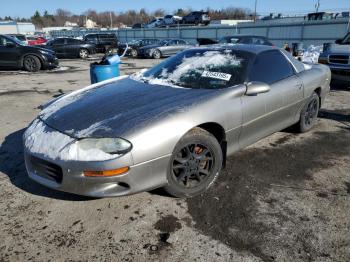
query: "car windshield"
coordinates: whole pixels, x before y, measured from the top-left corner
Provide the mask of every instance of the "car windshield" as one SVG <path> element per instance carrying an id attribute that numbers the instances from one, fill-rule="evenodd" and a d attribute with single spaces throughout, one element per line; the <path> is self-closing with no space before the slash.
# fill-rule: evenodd
<path id="1" fill-rule="evenodd" d="M 350 44 L 350 33 L 344 38 L 343 43 L 344 44 Z"/>
<path id="2" fill-rule="evenodd" d="M 159 45 L 163 46 L 169 43 L 170 40 L 163 40 L 159 42 Z"/>
<path id="3" fill-rule="evenodd" d="M 165 85 L 176 87 L 199 89 L 219 89 L 228 87 L 243 83 L 245 81 L 248 65 L 252 59 L 253 55 L 245 52 L 233 50 L 210 50 L 206 49 L 200 50 L 188 50 L 166 60 L 145 72 L 136 74 L 133 77 L 134 80 L 142 81 L 147 83 Z"/>

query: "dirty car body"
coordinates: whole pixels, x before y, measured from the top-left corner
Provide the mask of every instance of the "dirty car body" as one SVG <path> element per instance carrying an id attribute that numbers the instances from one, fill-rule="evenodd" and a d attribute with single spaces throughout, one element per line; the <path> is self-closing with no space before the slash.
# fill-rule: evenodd
<path id="1" fill-rule="evenodd" d="M 316 92 L 321 103 L 329 91 L 330 71 L 326 66 L 317 65 L 307 68 L 301 63 L 289 57 L 280 49 L 266 46 L 237 45 L 233 46 L 220 46 L 190 49 L 168 59 L 145 72 L 128 77 L 122 77 L 106 81 L 74 92 L 49 103 L 24 133 L 25 160 L 27 169 L 30 178 L 50 188 L 83 195 L 98 197 L 122 196 L 165 186 L 169 183 L 169 167 L 173 153 L 179 141 L 194 128 L 206 130 L 206 134 L 213 135 L 222 148 L 223 156 L 230 155 L 262 138 L 296 123 L 300 120 L 300 114 L 311 96 Z M 110 152 L 96 143 L 109 139 L 122 139 L 117 142 L 126 146 L 117 152 Z M 103 177 L 85 175 L 90 171 L 116 170 L 123 169 L 121 174 Z M 285 70 L 274 68 L 270 71 L 273 66 L 271 59 L 279 60 L 275 67 L 287 66 Z M 255 70 L 266 70 L 259 73 Z M 266 71 L 271 73 L 267 78 Z"/>

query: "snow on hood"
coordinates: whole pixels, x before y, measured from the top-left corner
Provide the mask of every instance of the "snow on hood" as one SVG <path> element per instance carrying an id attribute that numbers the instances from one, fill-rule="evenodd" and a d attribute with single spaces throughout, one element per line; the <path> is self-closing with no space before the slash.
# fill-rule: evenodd
<path id="1" fill-rule="evenodd" d="M 318 46 L 310 45 L 304 52 L 302 58 L 302 62 L 311 63 L 317 63 L 318 61 L 319 56 L 323 49 L 323 46 Z"/>
<path id="2" fill-rule="evenodd" d="M 26 150 L 32 154 L 36 154 L 48 159 L 56 160 L 60 160 L 91 161 L 103 161 L 116 158 L 120 155 L 117 154 L 108 154 L 97 148 L 93 148 L 86 150 L 79 147 L 77 141 L 73 138 L 70 137 L 47 126 L 41 121 L 39 119 L 35 119 L 27 129 L 24 134 L 24 146 Z"/>
<path id="3" fill-rule="evenodd" d="M 45 120 L 54 113 L 64 107 L 76 101 L 90 91 L 94 89 L 102 86 L 106 84 L 112 83 L 125 78 L 129 76 L 126 75 L 125 76 L 121 76 L 106 80 L 86 87 L 72 92 L 66 95 L 60 97 L 52 102 L 48 102 L 46 107 L 41 111 L 39 115 L 41 119 Z"/>
<path id="4" fill-rule="evenodd" d="M 217 94 L 217 90 L 175 88 L 164 86 L 145 83 L 127 78 L 116 82 L 107 84 L 89 91 L 84 95 L 76 98 L 68 97 L 68 101 L 57 101 L 57 105 L 53 104 L 54 109 L 47 110 L 39 116 L 47 125 L 74 138 L 80 138 L 121 137 L 127 139 L 127 135 L 133 132 L 137 132 L 143 128 L 174 114 L 187 112 L 193 105 L 209 99 Z"/>

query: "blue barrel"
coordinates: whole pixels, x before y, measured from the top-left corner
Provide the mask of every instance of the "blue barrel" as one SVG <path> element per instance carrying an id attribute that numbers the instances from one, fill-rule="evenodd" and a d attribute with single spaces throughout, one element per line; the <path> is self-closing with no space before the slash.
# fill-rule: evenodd
<path id="1" fill-rule="evenodd" d="M 119 63 L 111 65 L 90 64 L 90 74 L 91 84 L 93 84 L 99 82 L 116 77 L 120 76 Z"/>

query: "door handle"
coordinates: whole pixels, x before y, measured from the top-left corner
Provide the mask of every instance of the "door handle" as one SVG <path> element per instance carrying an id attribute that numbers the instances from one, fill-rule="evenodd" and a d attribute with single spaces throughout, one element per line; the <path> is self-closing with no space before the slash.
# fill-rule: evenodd
<path id="1" fill-rule="evenodd" d="M 295 85 L 296 88 L 301 89 L 303 85 L 302 84 L 299 84 Z"/>

